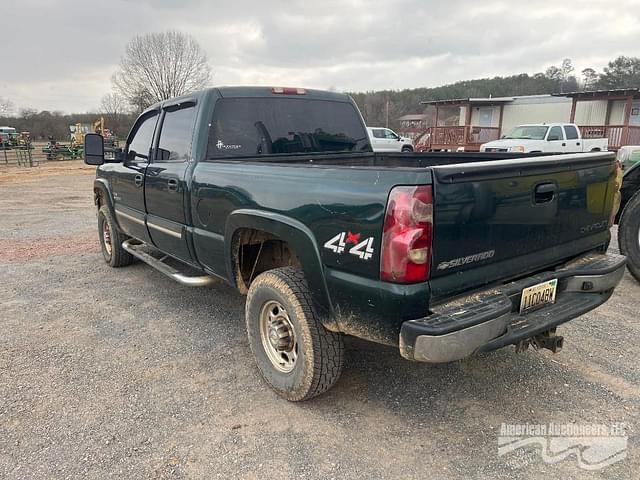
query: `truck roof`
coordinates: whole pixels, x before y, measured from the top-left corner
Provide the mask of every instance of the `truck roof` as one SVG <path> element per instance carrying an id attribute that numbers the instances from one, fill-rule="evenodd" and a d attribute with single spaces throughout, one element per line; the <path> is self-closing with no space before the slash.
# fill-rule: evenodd
<path id="1" fill-rule="evenodd" d="M 208 92 L 215 91 L 217 95 L 226 98 L 258 98 L 277 97 L 294 98 L 337 101 L 344 102 L 351 102 L 351 97 L 347 94 L 322 90 L 310 89 L 294 87 L 262 86 L 223 86 L 221 87 L 214 87 L 198 91 L 178 97 L 172 98 L 161 102 L 157 102 L 150 106 L 144 111 L 154 110 L 167 103 L 176 103 L 185 102 L 199 98 L 203 96 Z M 297 90 L 305 93 L 295 94 L 297 93 L 275 93 L 273 90 L 277 88 Z"/>

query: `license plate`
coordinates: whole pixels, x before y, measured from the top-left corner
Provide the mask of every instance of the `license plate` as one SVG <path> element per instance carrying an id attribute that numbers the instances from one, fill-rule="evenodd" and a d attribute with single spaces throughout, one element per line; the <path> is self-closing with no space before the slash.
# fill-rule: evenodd
<path id="1" fill-rule="evenodd" d="M 537 309 L 545 305 L 555 303 L 557 279 L 553 279 L 542 283 L 531 286 L 522 290 L 520 309 L 521 314 Z"/>

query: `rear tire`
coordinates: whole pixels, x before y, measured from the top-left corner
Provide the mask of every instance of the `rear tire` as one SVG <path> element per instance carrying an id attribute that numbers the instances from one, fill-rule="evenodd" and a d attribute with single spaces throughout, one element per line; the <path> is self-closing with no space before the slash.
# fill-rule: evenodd
<path id="1" fill-rule="evenodd" d="M 402 147 L 402 152 L 405 153 L 411 153 L 413 152 L 413 148 L 406 146 L 404 147 Z"/>
<path id="2" fill-rule="evenodd" d="M 119 231 L 111 212 L 107 206 L 103 205 L 98 212 L 98 228 L 100 241 L 103 257 L 108 265 L 115 268 L 126 266 L 134 262 L 135 258 L 122 247 L 122 243 L 129 238 Z"/>
<path id="3" fill-rule="evenodd" d="M 250 346 L 261 374 L 270 387 L 279 395 L 290 401 L 304 401 L 324 392 L 333 386 L 342 372 L 344 347 L 341 335 L 326 330 L 320 321 L 316 311 L 303 272 L 292 267 L 274 269 L 263 273 L 251 283 L 246 300 L 246 325 Z"/>
<path id="4" fill-rule="evenodd" d="M 618 232 L 618 242 L 621 253 L 627 256 L 628 260 L 627 266 L 631 274 L 640 282 L 640 191 L 635 193 L 627 203 L 620 218 Z"/>

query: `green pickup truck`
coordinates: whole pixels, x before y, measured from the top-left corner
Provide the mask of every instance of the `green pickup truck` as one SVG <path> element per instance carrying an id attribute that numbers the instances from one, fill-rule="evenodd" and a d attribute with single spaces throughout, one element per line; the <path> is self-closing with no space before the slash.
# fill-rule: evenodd
<path id="1" fill-rule="evenodd" d="M 625 257 L 607 252 L 618 193 L 618 169 L 611 152 L 549 156 L 493 153 L 374 154 L 363 119 L 349 95 L 296 88 L 230 87 L 215 88 L 153 105 L 138 118 L 121 153 L 105 161 L 101 136 L 90 134 L 85 138 L 85 162 L 98 166 L 94 188 L 103 257 L 111 267 L 122 267 L 139 258 L 184 285 L 205 286 L 220 279 L 246 295 L 246 328 L 260 374 L 277 393 L 292 402 L 308 399 L 329 389 L 338 379 L 343 365 L 343 334 L 395 347 L 408 361 L 447 362 L 510 345 L 560 350 L 563 341 L 555 327 L 605 303 L 624 273 Z"/>

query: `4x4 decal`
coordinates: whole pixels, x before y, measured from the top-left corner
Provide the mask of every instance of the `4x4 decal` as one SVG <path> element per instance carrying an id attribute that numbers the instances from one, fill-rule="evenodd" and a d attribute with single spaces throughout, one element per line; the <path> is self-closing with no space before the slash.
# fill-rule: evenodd
<path id="1" fill-rule="evenodd" d="M 364 260 L 369 260 L 373 255 L 374 251 L 373 247 L 374 237 L 369 237 L 361 241 L 360 242 L 361 233 L 353 233 L 351 231 L 341 232 L 330 239 L 323 246 L 337 254 L 343 253 L 348 244 L 354 244 L 348 251 L 349 254 L 355 255 Z"/>

